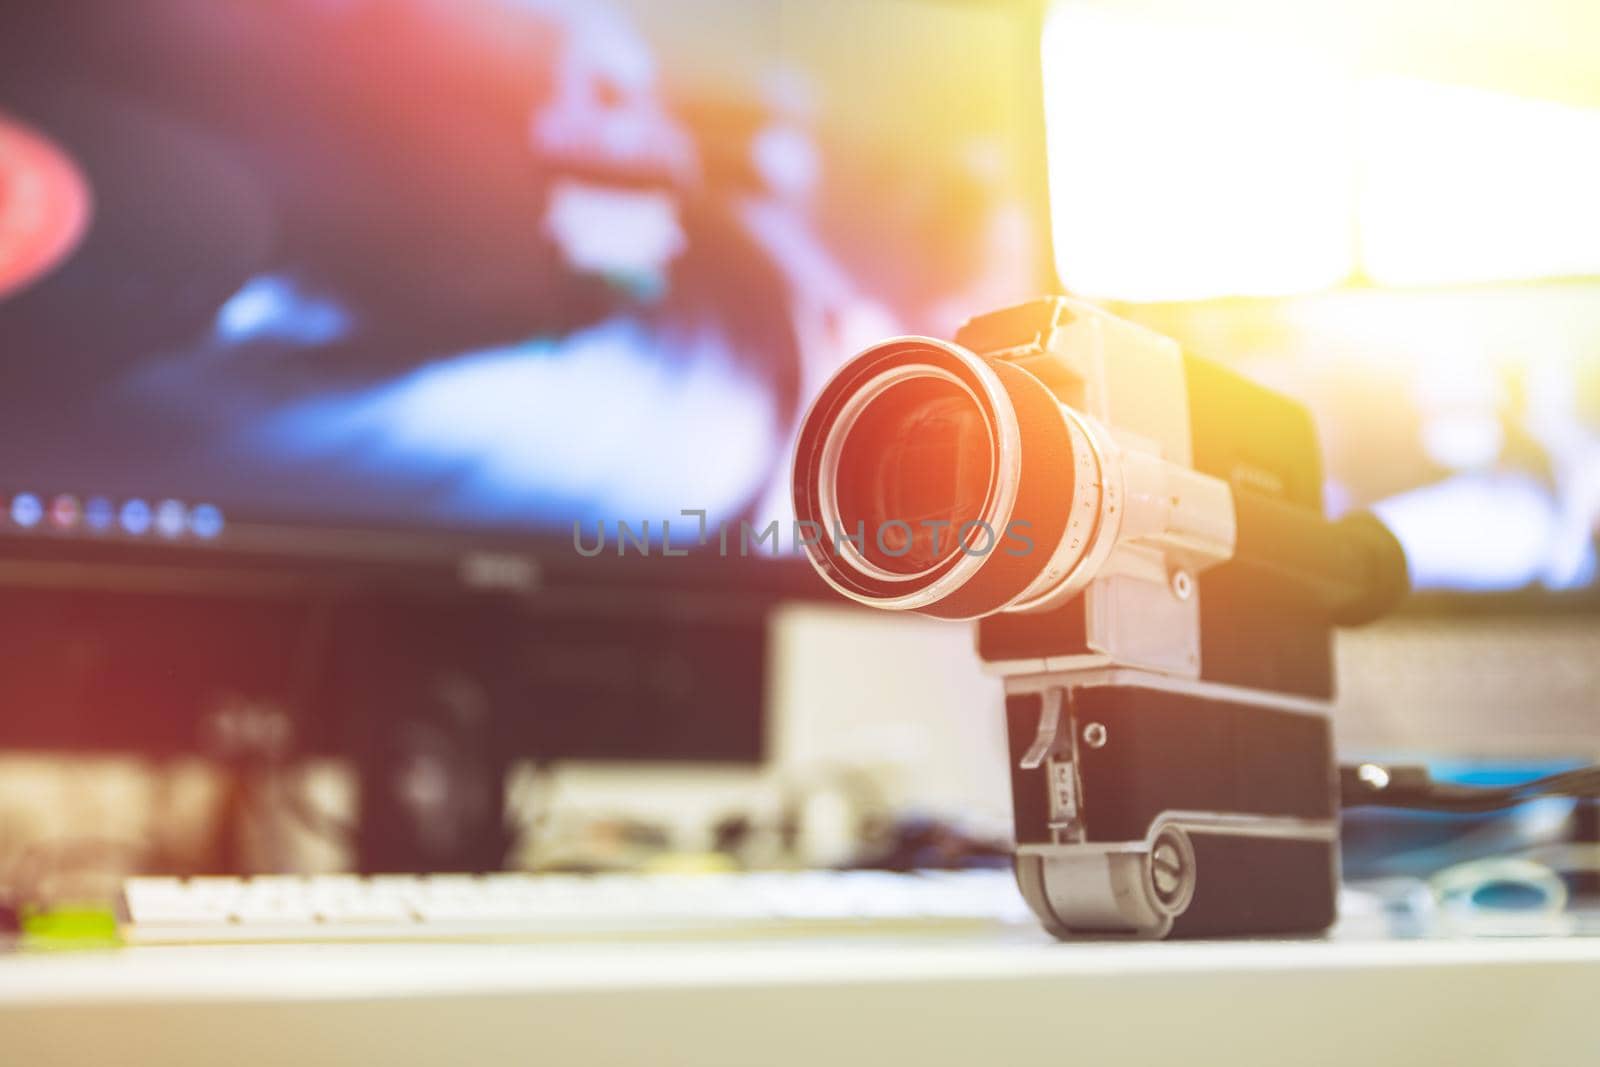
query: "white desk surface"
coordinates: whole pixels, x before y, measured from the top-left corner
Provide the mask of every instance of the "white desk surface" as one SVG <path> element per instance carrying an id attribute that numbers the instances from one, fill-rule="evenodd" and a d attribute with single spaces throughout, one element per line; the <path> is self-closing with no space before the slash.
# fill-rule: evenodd
<path id="1" fill-rule="evenodd" d="M 164 947 L 0 956 L 0 1065 L 172 1065 L 339 1064 L 917 1064 L 1233 1064 L 1600 1064 L 1600 937 L 1395 941 L 1346 935 L 1322 941 L 1057 944 L 1029 930 L 964 937 L 688 941 L 570 944 L 379 944 Z"/>

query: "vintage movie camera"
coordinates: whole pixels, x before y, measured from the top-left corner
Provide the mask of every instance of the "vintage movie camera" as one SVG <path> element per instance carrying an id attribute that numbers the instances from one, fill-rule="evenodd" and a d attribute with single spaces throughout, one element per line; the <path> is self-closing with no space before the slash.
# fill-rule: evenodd
<path id="1" fill-rule="evenodd" d="M 1330 726 L 1333 627 L 1371 621 L 1396 604 L 1408 587 L 1404 553 L 1387 529 L 1365 512 L 1332 523 L 1323 516 L 1321 456 L 1309 412 L 1298 403 L 1210 362 L 1183 354 L 1175 342 L 1077 299 L 1051 297 L 981 316 L 963 326 L 953 343 L 918 336 L 884 340 L 852 358 L 824 386 L 801 426 L 792 480 L 797 519 L 817 533 L 805 548 L 816 569 L 837 591 L 865 605 L 977 622 L 977 654 L 1004 679 L 1019 886 L 1041 923 L 1058 936 L 1200 936 L 1321 930 L 1334 921 L 1338 878 L 1338 777 Z"/>

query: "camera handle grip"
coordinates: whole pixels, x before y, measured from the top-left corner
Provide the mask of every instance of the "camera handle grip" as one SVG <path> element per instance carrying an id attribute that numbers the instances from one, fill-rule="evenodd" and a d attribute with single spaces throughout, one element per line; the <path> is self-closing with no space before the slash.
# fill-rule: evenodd
<path id="1" fill-rule="evenodd" d="M 1331 522 L 1312 509 L 1235 486 L 1233 490 L 1236 524 L 1234 560 L 1267 570 L 1326 611 L 1331 622 L 1349 627 L 1373 621 L 1391 610 L 1409 591 L 1409 577 L 1403 548 L 1390 530 L 1372 512 L 1355 512 Z"/>

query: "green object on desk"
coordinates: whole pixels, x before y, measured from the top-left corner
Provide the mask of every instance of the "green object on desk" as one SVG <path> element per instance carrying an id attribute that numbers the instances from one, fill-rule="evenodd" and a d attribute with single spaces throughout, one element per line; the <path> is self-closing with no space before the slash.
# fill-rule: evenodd
<path id="1" fill-rule="evenodd" d="M 20 927 L 23 944 L 29 948 L 57 949 L 98 948 L 121 943 L 116 917 L 112 908 L 96 905 L 61 905 L 50 907 L 31 906 L 22 909 Z"/>

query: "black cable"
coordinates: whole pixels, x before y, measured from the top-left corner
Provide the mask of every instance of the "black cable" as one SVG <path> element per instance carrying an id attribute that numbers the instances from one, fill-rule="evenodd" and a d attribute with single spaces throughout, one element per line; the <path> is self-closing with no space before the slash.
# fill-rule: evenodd
<path id="1" fill-rule="evenodd" d="M 1505 786 L 1469 786 L 1435 781 L 1425 767 L 1411 765 L 1397 766 L 1371 762 L 1340 766 L 1341 805 L 1346 808 L 1369 806 L 1458 813 L 1483 813 L 1501 810 L 1541 797 L 1600 798 L 1600 765 L 1593 765 Z"/>

